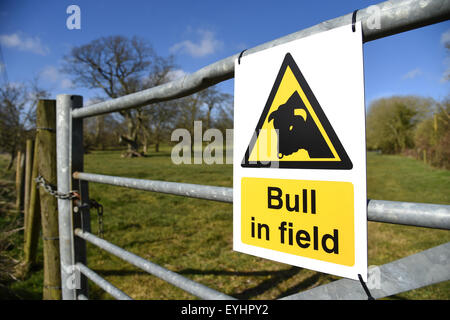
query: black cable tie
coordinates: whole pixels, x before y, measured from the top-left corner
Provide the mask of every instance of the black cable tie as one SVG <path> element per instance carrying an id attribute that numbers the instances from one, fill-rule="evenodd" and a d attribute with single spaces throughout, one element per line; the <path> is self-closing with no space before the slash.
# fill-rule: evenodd
<path id="1" fill-rule="evenodd" d="M 244 49 L 240 54 L 238 58 L 238 64 L 240 64 L 240 60 L 243 55 L 243 53 L 248 49 Z"/>
<path id="2" fill-rule="evenodd" d="M 368 297 L 368 300 L 375 300 L 373 296 L 371 294 L 366 284 L 363 280 L 361 275 L 359 274 L 358 273 L 358 277 L 361 284 L 364 290 Z"/>
<path id="3" fill-rule="evenodd" d="M 36 130 L 44 130 L 52 132 L 56 132 L 56 129 L 52 128 L 44 127 L 36 127 Z"/>
<path id="4" fill-rule="evenodd" d="M 352 32 L 355 32 L 355 26 L 357 13 L 358 9 L 357 9 L 353 12 L 352 17 Z"/>
<path id="5" fill-rule="evenodd" d="M 51 240 L 59 240 L 59 237 L 44 237 L 43 235 L 43 240 L 48 240 L 46 241 Z"/>
<path id="6" fill-rule="evenodd" d="M 60 286 L 54 286 L 48 285 L 44 285 L 44 288 L 49 289 L 53 289 L 60 290 L 63 288 Z"/>

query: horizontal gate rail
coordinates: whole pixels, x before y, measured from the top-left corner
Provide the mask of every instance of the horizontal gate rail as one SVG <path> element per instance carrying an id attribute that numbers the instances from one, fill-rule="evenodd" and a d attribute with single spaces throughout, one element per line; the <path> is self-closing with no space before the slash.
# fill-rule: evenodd
<path id="1" fill-rule="evenodd" d="M 379 200 L 368 200 L 368 221 L 383 222 L 389 223 L 450 230 L 450 205 L 445 205 L 407 202 Z M 73 178 L 93 182 L 107 184 L 135 189 L 164 193 L 196 198 L 233 203 L 233 188 L 193 184 L 149 180 L 111 176 L 81 172 L 74 172 Z"/>
<path id="2" fill-rule="evenodd" d="M 368 284 L 372 284 L 370 288 L 371 295 L 376 299 L 383 298 L 437 283 L 450 280 L 450 242 L 432 248 L 378 267 L 378 272 L 373 272 L 369 269 L 368 280 Z M 314 300 L 321 299 L 356 300 L 367 299 L 368 297 L 359 281 L 347 279 L 342 279 L 318 287 L 282 298 L 288 300 Z"/>
<path id="3" fill-rule="evenodd" d="M 90 233 L 79 229 L 75 229 L 75 235 L 120 258 L 149 273 L 193 295 L 202 299 L 219 300 L 234 300 L 235 298 L 210 288 L 204 285 L 189 279 L 149 261 L 119 247 Z"/>
<path id="4" fill-rule="evenodd" d="M 73 178 L 93 182 L 114 185 L 129 188 L 150 191 L 184 196 L 224 202 L 233 202 L 232 188 L 212 186 L 184 183 L 169 182 L 154 180 L 149 180 L 111 176 L 80 172 L 73 172 Z"/>
<path id="5" fill-rule="evenodd" d="M 76 266 L 80 272 L 108 293 L 117 299 L 122 300 L 132 300 L 132 298 L 127 295 L 119 289 L 103 278 L 95 272 L 83 264 L 81 263 L 77 263 Z M 78 296 L 79 300 L 80 296 Z"/>
<path id="6" fill-rule="evenodd" d="M 397 224 L 438 229 L 450 230 L 450 205 L 406 202 L 381 200 L 368 200 L 368 220 L 376 222 L 384 222 L 393 224 Z"/>
<path id="7" fill-rule="evenodd" d="M 216 84 L 234 77 L 234 63 L 240 54 L 236 54 L 200 69 L 196 72 L 174 81 L 142 91 L 75 110 L 71 113 L 74 118 L 90 117 L 98 115 L 175 99 L 189 95 Z M 357 11 L 356 20 L 362 22 L 363 41 L 366 42 L 447 20 L 450 15 L 450 1 L 446 0 L 420 1 L 416 0 L 399 0 L 395 1 L 386 1 L 376 5 L 380 17 L 374 17 L 374 11 L 372 6 Z M 346 25 L 352 23 L 352 12 L 338 18 L 332 19 L 247 50 L 242 56 L 256 52 L 298 39 Z M 379 19 L 379 26 L 373 26 L 375 19 Z"/>

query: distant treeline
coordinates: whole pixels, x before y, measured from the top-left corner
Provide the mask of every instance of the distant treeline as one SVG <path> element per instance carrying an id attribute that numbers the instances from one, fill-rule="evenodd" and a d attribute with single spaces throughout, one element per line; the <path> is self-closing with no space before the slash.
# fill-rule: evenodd
<path id="1" fill-rule="evenodd" d="M 160 103 L 142 108 L 137 115 L 137 123 L 134 142 L 136 151 L 142 155 L 148 153 L 150 146 L 157 153 L 161 144 L 170 142 L 172 132 L 178 128 L 187 129 L 193 137 L 194 121 L 202 121 L 202 131 L 212 128 L 219 129 L 225 135 L 225 130 L 233 128 L 233 100 L 231 95 L 219 92 L 214 86 L 190 96 L 168 102 Z M 128 121 L 117 114 L 109 114 L 85 119 L 84 128 L 84 146 L 87 151 L 95 149 L 100 150 L 124 147 L 130 142 L 127 138 L 128 126 Z"/>
<path id="2" fill-rule="evenodd" d="M 434 166 L 450 169 L 450 96 L 440 102 L 430 98 L 426 98 L 418 96 L 394 96 L 387 98 L 382 98 L 375 101 L 370 105 L 368 113 L 366 126 L 367 130 L 367 146 L 368 150 L 375 150 L 390 154 L 402 154 L 415 157 L 424 161 Z"/>

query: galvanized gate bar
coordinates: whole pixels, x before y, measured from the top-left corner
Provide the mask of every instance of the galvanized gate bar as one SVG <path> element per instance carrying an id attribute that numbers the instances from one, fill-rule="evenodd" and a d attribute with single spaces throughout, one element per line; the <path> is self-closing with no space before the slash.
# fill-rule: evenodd
<path id="1" fill-rule="evenodd" d="M 450 230 L 450 205 L 431 204 L 423 203 L 402 202 L 381 200 L 369 200 L 368 207 L 368 220 L 373 221 L 415 226 Z"/>
<path id="2" fill-rule="evenodd" d="M 169 270 L 142 258 L 111 243 L 81 229 L 76 229 L 74 234 L 114 255 L 157 277 L 202 299 L 219 300 L 234 300 L 234 298 L 189 279 Z"/>
<path id="3" fill-rule="evenodd" d="M 450 242 L 441 245 L 415 254 L 378 267 L 380 270 L 369 269 L 369 273 L 368 284 L 371 295 L 376 299 L 390 296 L 437 283 L 450 280 Z M 290 300 L 321 300 L 325 299 L 346 300 L 362 300 L 368 298 L 360 282 L 348 279 L 342 279 L 318 287 L 282 298 Z"/>
<path id="4" fill-rule="evenodd" d="M 73 118 L 87 117 L 148 105 L 154 103 L 171 100 L 189 95 L 216 84 L 234 77 L 234 63 L 240 54 L 236 54 L 200 69 L 196 72 L 174 81 L 162 85 L 76 110 L 72 114 Z M 363 40 L 367 42 L 398 33 L 447 20 L 450 15 L 450 1 L 446 0 L 399 0 L 383 2 L 357 11 L 357 20 L 362 22 Z M 352 24 L 352 12 L 343 16 L 323 22 L 314 26 L 246 50 L 243 56 L 311 35 L 342 26 Z"/>
<path id="5" fill-rule="evenodd" d="M 390 223 L 450 230 L 450 205 L 445 205 L 405 202 L 378 200 L 368 200 L 368 219 L 369 221 Z M 119 186 L 136 189 L 184 196 L 233 203 L 233 188 L 202 185 L 148 180 L 104 175 L 81 172 L 75 172 L 73 175 L 76 179 Z"/>
<path id="6" fill-rule="evenodd" d="M 71 126 L 72 124 L 71 111 L 74 107 L 82 103 L 82 97 L 63 94 L 57 96 L 56 105 L 57 115 L 56 124 L 57 134 L 56 138 L 57 156 L 57 184 L 58 192 L 62 194 L 68 194 L 71 190 L 71 159 L 72 133 Z M 62 298 L 65 300 L 75 300 L 76 296 L 76 290 L 74 286 L 70 285 L 73 273 L 73 267 L 75 263 L 73 227 L 72 218 L 72 206 L 70 198 L 58 198 L 58 211 L 59 235 L 60 257 L 61 268 Z"/>
<path id="7" fill-rule="evenodd" d="M 81 263 L 77 263 L 76 266 L 80 271 L 82 273 L 88 278 L 111 295 L 117 299 L 122 300 L 133 300 L 132 298 L 127 295 L 119 289 L 103 278 L 95 272 L 83 264 Z M 78 295 L 78 298 L 80 298 L 80 295 Z"/>
<path id="8" fill-rule="evenodd" d="M 119 186 L 124 187 L 155 192 L 165 193 L 217 201 L 226 202 L 233 202 L 232 188 L 193 184 L 161 181 L 119 177 L 81 172 L 75 172 L 72 176 L 76 179 Z"/>

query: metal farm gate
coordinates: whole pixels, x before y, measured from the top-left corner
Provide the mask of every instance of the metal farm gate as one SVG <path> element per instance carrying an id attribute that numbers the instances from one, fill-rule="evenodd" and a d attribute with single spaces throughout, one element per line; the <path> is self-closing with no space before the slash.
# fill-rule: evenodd
<path id="1" fill-rule="evenodd" d="M 60 248 L 62 292 L 63 299 L 83 300 L 88 298 L 87 282 L 88 278 L 119 300 L 131 298 L 87 267 L 86 262 L 86 241 L 202 299 L 230 299 L 234 298 L 198 283 L 144 259 L 90 233 L 88 182 L 100 183 L 155 192 L 233 203 L 232 188 L 126 178 L 83 172 L 83 118 L 139 107 L 183 97 L 234 77 L 234 61 L 244 55 L 249 54 L 287 42 L 338 27 L 351 24 L 357 20 L 362 22 L 363 40 L 366 42 L 447 20 L 450 16 L 450 0 L 391 0 L 345 15 L 266 43 L 219 61 L 177 80 L 136 93 L 84 107 L 81 95 L 57 95 L 57 188 L 59 194 L 66 194 L 73 190 L 79 191 L 79 200 L 72 197 L 58 198 L 59 240 Z M 370 291 L 374 298 L 380 298 L 444 281 L 450 280 L 450 242 L 441 245 L 379 267 L 379 287 Z M 373 221 L 450 230 L 450 206 L 377 200 L 368 200 L 368 220 Z M 357 280 L 342 279 L 337 281 L 289 296 L 283 299 L 367 299 L 367 293 Z M 70 285 L 73 281 L 75 270 L 81 273 L 78 289 Z"/>

